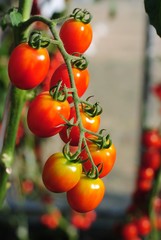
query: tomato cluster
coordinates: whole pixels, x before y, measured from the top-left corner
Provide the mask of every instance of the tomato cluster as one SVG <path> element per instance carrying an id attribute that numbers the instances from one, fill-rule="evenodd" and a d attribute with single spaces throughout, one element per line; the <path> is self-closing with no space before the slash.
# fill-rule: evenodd
<path id="1" fill-rule="evenodd" d="M 159 192 L 158 196 L 155 196 L 153 202 L 153 207 L 155 216 L 154 223 L 155 228 L 159 231 L 161 231 L 161 192 Z"/>
<path id="2" fill-rule="evenodd" d="M 28 127 L 33 134 L 40 138 L 46 138 L 58 135 L 65 145 L 62 152 L 53 153 L 46 161 L 42 170 L 42 179 L 45 186 L 49 191 L 56 193 L 66 192 L 67 201 L 73 210 L 84 213 L 91 211 L 97 207 L 104 197 L 105 189 L 105 185 L 101 178 L 105 177 L 113 168 L 116 158 L 116 150 L 108 135 L 108 137 L 103 136 L 102 131 L 99 131 L 102 109 L 98 103 L 93 104 L 89 103 L 89 98 L 84 101 L 81 98 L 89 87 L 90 75 L 86 65 L 81 62 L 85 59 L 83 55 L 90 45 L 92 40 L 92 27 L 85 16 L 87 14 L 86 10 L 80 13 L 80 9 L 76 9 L 71 16 L 71 18 L 66 20 L 60 28 L 59 37 L 56 37 L 60 43 L 58 47 L 59 62 L 54 65 L 54 59 L 49 56 L 46 43 L 41 45 L 42 38 L 38 41 L 39 34 L 34 37 L 34 33 L 31 34 L 28 42 L 19 44 L 12 52 L 9 60 L 8 71 L 11 83 L 16 87 L 23 90 L 36 89 L 40 90 L 28 105 L 27 118 L 27 123 Z M 43 221 L 49 218 L 45 215 L 42 220 Z"/>
<path id="3" fill-rule="evenodd" d="M 119 236 L 124 240 L 136 240 L 149 239 L 153 239 L 153 233 L 161 229 L 161 201 L 160 180 L 161 158 L 161 136 L 160 127 L 156 128 L 151 128 L 143 127 L 142 129 L 140 145 L 140 156 L 139 162 L 138 171 L 136 175 L 136 179 L 134 191 L 132 198 L 131 204 L 128 208 L 125 214 L 125 219 L 123 223 L 119 225 Z M 152 87 L 152 93 L 161 101 L 161 85 L 158 84 Z"/>
<path id="4" fill-rule="evenodd" d="M 143 239 L 140 237 L 145 237 L 150 233 L 151 229 L 151 224 L 149 218 L 146 216 L 140 216 L 142 217 L 135 218 L 130 222 L 126 223 L 122 226 L 121 233 L 122 239 L 125 240 L 139 240 Z"/>
<path id="5" fill-rule="evenodd" d="M 57 228 L 61 219 L 61 212 L 57 209 L 55 210 L 54 210 L 50 213 L 46 213 L 42 215 L 41 214 L 40 220 L 41 224 L 42 224 L 48 228 L 51 229 L 53 229 Z"/>
<path id="6" fill-rule="evenodd" d="M 90 78 L 89 73 L 87 69 L 81 70 L 75 67 L 72 67 L 72 70 L 75 83 L 77 90 L 78 96 L 80 97 L 84 94 L 87 89 L 89 84 L 89 80 Z M 70 88 L 71 87 L 70 80 L 67 67 L 65 63 L 63 63 L 57 68 L 52 77 L 50 83 L 50 88 L 51 88 L 57 84 L 60 80 L 61 78 L 62 82 L 62 86 L 64 86 L 64 85 L 68 88 Z M 73 102 L 73 98 L 69 96 L 67 99 L 69 103 L 72 102 Z"/>
<path id="7" fill-rule="evenodd" d="M 75 211 L 72 211 L 71 217 L 71 221 L 72 225 L 73 225 L 79 229 L 85 230 L 89 229 L 92 224 L 96 219 L 96 213 L 94 210 L 86 213 L 84 213 L 82 214 Z"/>
<path id="8" fill-rule="evenodd" d="M 152 229 L 152 225 L 149 214 L 149 204 L 151 204 L 151 193 L 153 190 L 154 183 L 161 165 L 161 136 L 158 129 L 144 129 L 141 138 L 141 147 L 142 145 L 141 154 L 141 160 L 139 164 L 139 168 L 138 170 L 134 193 L 132 197 L 132 201 L 131 204 L 127 210 L 127 216 L 128 221 L 124 223 L 121 227 L 121 236 L 123 240 L 140 240 L 145 237 L 149 235 Z M 155 224 L 159 230 L 159 220 L 161 207 L 159 198 L 156 198 L 156 200 L 154 203 L 155 207 L 151 206 L 155 209 L 156 213 Z"/>

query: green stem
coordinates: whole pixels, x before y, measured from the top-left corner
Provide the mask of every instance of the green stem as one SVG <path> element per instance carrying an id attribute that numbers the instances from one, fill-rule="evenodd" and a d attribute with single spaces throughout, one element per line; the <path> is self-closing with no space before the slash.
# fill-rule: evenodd
<path id="1" fill-rule="evenodd" d="M 28 21 L 26 20 L 29 19 L 32 6 L 33 2 L 33 0 L 20 0 L 19 3 L 18 12 L 21 13 L 22 17 L 22 22 Z M 20 27 L 16 27 L 12 30 L 14 30 L 14 35 L 15 45 L 19 44 L 21 41 L 25 40 L 28 32 L 28 31 L 27 27 L 26 29 L 21 29 Z"/>
<path id="2" fill-rule="evenodd" d="M 63 21 L 69 18 L 69 16 L 68 16 L 58 19 L 51 20 L 44 17 L 40 15 L 35 15 L 33 16 L 32 16 L 28 19 L 25 21 L 21 23 L 21 28 L 26 29 L 33 23 L 36 23 L 34 22 L 39 21 L 45 24 L 49 27 L 51 26 L 49 25 L 55 25 L 59 22 Z"/>
<path id="3" fill-rule="evenodd" d="M 22 18 L 24 22 L 25 21 L 30 17 L 31 7 L 32 9 L 33 0 L 20 0 L 19 3 L 19 7 L 18 11 L 22 14 Z"/>
<path id="4" fill-rule="evenodd" d="M 78 153 L 80 153 L 82 146 L 83 141 L 85 146 L 90 162 L 91 160 L 92 168 L 92 173 L 94 173 L 91 176 L 92 178 L 94 174 L 95 176 L 93 177 L 97 176 L 98 176 L 98 170 L 96 166 L 95 165 L 87 145 L 85 135 L 85 131 L 81 118 L 79 106 L 80 104 L 80 99 L 77 92 L 76 87 L 75 81 L 73 75 L 71 63 L 71 61 L 73 58 L 72 56 L 67 53 L 61 40 L 58 33 L 57 32 L 53 23 L 54 22 L 50 22 L 49 27 L 53 35 L 55 40 L 59 43 L 58 46 L 59 49 L 64 59 L 67 66 L 68 72 L 69 75 L 71 88 L 73 89 L 72 95 L 74 100 L 74 103 L 78 125 L 80 132 L 80 136 L 78 149 Z M 96 176 L 95 174 L 95 170 L 96 172 Z"/>
<path id="5" fill-rule="evenodd" d="M 20 118 L 21 116 L 22 109 L 26 100 L 26 91 L 18 89 L 12 86 L 11 88 L 10 103 L 10 108 L 8 112 L 7 123 L 7 125 L 3 143 L 3 145 L 0 157 L 0 207 L 2 207 L 4 200 L 6 195 L 8 178 L 12 172 L 12 167 L 14 160 L 14 154 L 16 137 Z M 24 21 L 28 18 L 30 17 L 30 13 L 32 4 L 32 0 L 23 0 L 19 1 L 19 9 L 18 11 L 22 14 L 23 20 Z M 12 30 L 14 30 L 15 44 L 16 45 L 21 41 L 25 34 L 25 32 L 20 32 L 18 28 L 16 28 Z M 6 122 L 6 119 L 2 120 Z"/>
<path id="6" fill-rule="evenodd" d="M 73 226 L 69 226 L 69 222 L 64 218 L 62 217 L 59 224 L 60 229 L 62 230 L 68 234 L 68 239 L 71 240 L 78 240 L 78 234 L 77 230 L 73 227 L 73 229 L 70 228 Z"/>

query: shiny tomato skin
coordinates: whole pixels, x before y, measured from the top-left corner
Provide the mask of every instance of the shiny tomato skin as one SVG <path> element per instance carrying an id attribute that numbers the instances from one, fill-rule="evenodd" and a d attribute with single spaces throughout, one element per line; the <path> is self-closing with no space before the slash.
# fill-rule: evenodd
<path id="1" fill-rule="evenodd" d="M 139 170 L 138 175 L 138 179 L 147 180 L 153 180 L 155 175 L 154 169 L 150 168 L 141 167 Z"/>
<path id="2" fill-rule="evenodd" d="M 103 182 L 100 178 L 95 179 L 91 179 L 85 175 L 83 173 L 79 181 L 72 189 L 67 192 L 67 200 L 72 209 L 78 212 L 85 213 L 83 212 L 88 212 L 95 209 L 101 202 L 104 196 L 105 190 L 105 186 Z"/>
<path id="3" fill-rule="evenodd" d="M 100 171 L 102 167 L 102 170 L 99 176 L 101 178 L 105 177 L 108 173 L 109 174 L 113 167 L 115 163 L 116 159 L 116 149 L 113 143 L 109 148 L 104 148 L 100 149 L 96 144 L 92 143 L 88 143 L 88 147 L 91 154 L 93 160 L 96 166 L 98 166 L 98 170 Z M 90 161 L 91 160 L 88 160 L 83 163 L 83 167 L 86 172 L 90 171 L 91 167 L 92 169 L 92 165 Z M 82 160 L 85 160 L 89 157 L 84 149 L 80 155 L 80 158 L 81 156 Z"/>
<path id="4" fill-rule="evenodd" d="M 71 127 L 69 132 L 68 134 L 67 127 L 68 126 L 64 126 L 62 130 L 59 133 L 61 139 L 66 143 L 70 141 L 70 145 L 73 146 L 78 146 L 79 142 L 80 135 L 80 131 L 78 126 L 75 126 Z M 93 132 L 97 132 L 99 130 L 100 122 L 100 115 L 93 117 L 88 116 L 85 112 L 84 113 L 81 107 L 80 108 L 80 114 L 83 126 L 84 126 L 84 128 Z M 69 120 L 74 119 L 74 123 L 76 123 L 76 114 L 75 109 L 76 108 L 72 107 L 70 113 L 70 115 Z M 91 136 L 89 133 L 85 133 L 85 135 L 87 138 Z"/>
<path id="5" fill-rule="evenodd" d="M 149 234 L 151 230 L 151 224 L 150 220 L 147 216 L 144 216 L 140 217 L 138 220 L 137 218 L 136 225 L 137 223 L 138 232 L 141 236 L 145 236 Z"/>
<path id="6" fill-rule="evenodd" d="M 73 19 L 68 19 L 70 20 L 65 21 L 60 30 L 60 37 L 63 43 L 66 50 L 69 54 L 78 53 L 83 53 L 87 50 L 91 43 L 93 34 L 91 25 L 90 24 L 86 24 L 80 21 L 77 21 Z"/>
<path id="7" fill-rule="evenodd" d="M 72 70 L 75 83 L 78 95 L 80 97 L 84 94 L 88 87 L 89 83 L 89 73 L 87 69 L 83 70 L 80 70 L 74 67 L 72 67 Z M 50 88 L 51 88 L 57 84 L 60 79 L 62 82 L 63 87 L 64 85 L 68 88 L 70 88 L 71 87 L 70 80 L 66 64 L 61 64 L 56 70 L 52 76 L 50 84 Z M 67 99 L 70 103 L 73 102 L 73 98 L 69 96 Z"/>
<path id="8" fill-rule="evenodd" d="M 68 191 L 76 185 L 80 179 L 82 172 L 82 165 L 79 163 L 73 163 L 68 160 L 64 157 L 63 153 L 55 153 L 48 158 L 43 168 L 42 177 L 43 182 L 47 189 L 53 192 L 58 193 L 64 192 Z"/>
<path id="9" fill-rule="evenodd" d="M 156 129 L 152 129 L 148 130 L 145 130 L 142 137 L 142 143 L 144 147 L 149 148 L 153 148 L 160 149 L 161 147 L 161 138 L 158 130 Z"/>
<path id="10" fill-rule="evenodd" d="M 42 84 L 42 87 L 43 91 L 49 91 L 50 89 L 50 82 L 53 74 L 59 66 L 63 64 L 64 62 L 63 56 L 61 55 L 60 51 L 56 50 L 55 52 L 51 54 L 50 59 L 50 63 L 49 70 Z"/>
<path id="11" fill-rule="evenodd" d="M 122 229 L 121 233 L 124 240 L 130 240 L 130 239 L 132 240 L 137 238 L 138 236 L 138 232 L 136 224 L 132 222 L 130 222 L 126 224 L 122 227 Z"/>
<path id="12" fill-rule="evenodd" d="M 22 43 L 15 48 L 14 48 L 10 56 L 8 66 L 8 72 L 10 80 L 15 87 L 26 90 L 34 88 L 38 86 L 45 78 L 48 72 L 50 64 L 50 58 L 47 50 L 44 48 L 35 49 L 31 47 L 26 43 Z"/>
<path id="13" fill-rule="evenodd" d="M 148 168 L 152 168 L 154 171 L 159 169 L 161 165 L 161 157 L 159 149 L 154 148 L 150 149 L 152 148 L 150 148 L 146 149 L 145 151 L 143 151 L 141 160 L 142 162 L 142 166 Z"/>
<path id="14" fill-rule="evenodd" d="M 59 132 L 63 127 L 63 124 L 65 124 L 65 120 L 61 117 L 63 116 L 66 119 L 68 119 L 70 114 L 70 106 L 67 100 L 63 102 L 58 101 L 53 99 L 49 93 L 50 92 L 43 92 L 36 96 L 34 100 L 30 103 L 27 115 L 27 120 L 28 126 L 32 133 L 39 137 L 49 137 L 53 136 Z"/>
<path id="15" fill-rule="evenodd" d="M 138 179 L 137 182 L 137 189 L 142 192 L 147 192 L 151 190 L 153 185 L 153 181 L 148 179 Z"/>

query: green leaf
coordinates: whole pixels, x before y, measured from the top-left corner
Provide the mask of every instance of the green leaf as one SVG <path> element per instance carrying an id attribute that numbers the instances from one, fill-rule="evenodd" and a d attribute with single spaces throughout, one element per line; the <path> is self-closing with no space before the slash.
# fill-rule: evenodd
<path id="1" fill-rule="evenodd" d="M 11 25 L 15 27 L 17 27 L 22 21 L 22 16 L 19 12 L 18 13 L 16 9 L 13 9 L 13 11 L 11 11 L 9 15 L 10 17 Z"/>
<path id="2" fill-rule="evenodd" d="M 17 9 L 13 8 L 9 10 L 6 14 L 1 17 L 0 21 L 0 25 L 3 31 L 4 30 L 5 30 L 6 27 L 12 25 L 13 27 L 17 27 L 22 21 L 22 16 L 18 11 Z"/>
<path id="3" fill-rule="evenodd" d="M 149 17 L 150 24 L 153 25 L 156 30 L 157 34 L 161 37 L 161 1 L 159 0 L 144 0 L 145 10 Z"/>

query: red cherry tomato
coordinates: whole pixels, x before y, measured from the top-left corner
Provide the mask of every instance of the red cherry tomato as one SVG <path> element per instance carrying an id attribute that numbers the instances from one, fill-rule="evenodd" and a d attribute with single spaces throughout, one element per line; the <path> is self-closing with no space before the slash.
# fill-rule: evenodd
<path id="1" fill-rule="evenodd" d="M 80 135 L 80 131 L 78 126 L 75 126 L 71 127 L 69 133 L 67 129 L 68 129 L 67 126 L 64 126 L 62 130 L 61 130 L 59 134 L 61 139 L 66 143 L 70 141 L 70 145 L 73 146 L 78 146 Z M 99 128 L 100 124 L 100 115 L 98 115 L 94 117 L 90 117 L 87 113 L 83 112 L 83 110 L 80 106 L 80 114 L 82 122 L 84 128 L 93 132 L 97 132 Z M 74 123 L 76 123 L 77 120 L 76 115 L 75 109 L 73 106 L 71 109 L 69 120 L 74 119 Z M 85 135 L 87 138 L 91 136 L 89 133 L 85 133 Z"/>
<path id="2" fill-rule="evenodd" d="M 159 231 L 161 231 L 161 218 L 160 214 L 157 214 L 154 220 L 154 224 L 155 228 Z"/>
<path id="3" fill-rule="evenodd" d="M 136 224 L 132 222 L 130 222 L 126 224 L 122 227 L 122 231 L 121 231 L 123 239 L 126 240 L 130 240 L 130 239 L 132 240 L 137 238 L 138 236 L 138 232 Z"/>
<path id="4" fill-rule="evenodd" d="M 141 217 L 136 221 L 138 232 L 141 236 L 145 236 L 149 234 L 151 230 L 151 224 L 149 218 L 147 216 L 143 216 Z"/>
<path id="5" fill-rule="evenodd" d="M 24 194 L 28 194 L 32 193 L 34 188 L 34 184 L 32 180 L 28 179 L 27 179 L 23 181 L 22 184 L 22 191 Z"/>
<path id="6" fill-rule="evenodd" d="M 63 43 L 66 50 L 69 54 L 78 53 L 84 53 L 88 48 L 92 40 L 92 34 L 93 36 L 92 28 L 90 24 L 86 24 L 80 21 L 77 21 L 73 19 L 68 19 L 70 20 L 65 21 L 60 30 L 60 37 Z"/>
<path id="7" fill-rule="evenodd" d="M 153 181 L 148 179 L 138 179 L 137 183 L 137 187 L 139 191 L 143 192 L 147 192 L 151 190 L 153 183 Z"/>
<path id="8" fill-rule="evenodd" d="M 42 178 L 44 184 L 47 189 L 53 192 L 59 193 L 68 191 L 76 185 L 80 179 L 82 172 L 82 165 L 79 163 L 73 163 L 68 160 L 64 157 L 63 153 L 56 153 L 52 155 L 51 155 L 46 162 L 43 168 Z"/>
<path id="9" fill-rule="evenodd" d="M 142 166 L 149 168 L 152 168 L 154 171 L 159 169 L 161 165 L 161 157 L 159 149 L 150 149 L 152 148 L 145 150 L 142 154 L 142 160 L 141 158 L 142 164 Z"/>
<path id="10" fill-rule="evenodd" d="M 153 201 L 153 206 L 156 213 L 160 214 L 161 210 L 161 198 L 157 196 L 156 196 Z"/>
<path id="11" fill-rule="evenodd" d="M 45 78 L 43 82 L 42 83 L 42 87 L 43 91 L 49 91 L 50 89 L 50 84 L 51 78 L 56 69 L 62 64 L 64 63 L 64 60 L 60 52 L 60 51 L 57 50 L 57 51 L 53 53 L 50 57 L 50 64 L 48 73 Z"/>
<path id="12" fill-rule="evenodd" d="M 80 70 L 76 68 L 72 67 L 72 70 L 75 83 L 78 95 L 80 97 L 83 95 L 88 87 L 89 83 L 89 73 L 87 69 L 83 70 Z M 50 89 L 51 88 L 57 84 L 60 79 L 62 82 L 62 86 L 66 85 L 67 88 L 69 88 L 71 87 L 70 80 L 66 64 L 63 64 L 59 66 L 54 73 L 51 79 L 50 85 Z M 73 100 L 73 98 L 69 96 L 67 100 L 71 103 Z"/>
<path id="13" fill-rule="evenodd" d="M 47 74 L 49 69 L 50 61 L 49 55 L 47 50 L 44 48 L 35 49 L 31 47 L 26 43 L 23 43 L 19 45 L 13 50 L 9 59 L 8 68 L 8 72 L 10 80 L 14 86 L 15 85 L 17 88 L 24 89 L 31 89 L 36 87 L 43 81 Z"/>
<path id="14" fill-rule="evenodd" d="M 70 106 L 67 100 L 63 102 L 59 101 L 53 99 L 49 92 L 42 92 L 33 100 L 29 106 L 27 117 L 27 120 L 28 126 L 32 133 L 38 136 L 39 137 L 50 137 L 56 134 L 63 128 L 63 124 L 65 124 L 65 119 L 68 119 L 70 114 Z"/>
<path id="15" fill-rule="evenodd" d="M 154 170 L 151 168 L 140 167 L 142 168 L 140 170 L 139 168 L 138 178 L 144 180 L 153 180 L 154 178 L 154 174 L 155 176 Z"/>
<path id="16" fill-rule="evenodd" d="M 161 84 L 159 83 L 155 85 L 154 86 L 152 89 L 152 90 L 156 97 L 158 97 L 159 100 L 161 100 Z"/>
<path id="17" fill-rule="evenodd" d="M 99 176 L 101 178 L 107 175 L 112 169 L 114 165 L 116 158 L 116 150 L 114 144 L 113 144 L 108 148 L 104 148 L 100 149 L 96 144 L 92 143 L 88 143 L 89 150 L 91 154 L 93 160 L 96 166 L 98 166 L 98 168 L 99 172 L 102 168 L 102 170 Z M 91 170 L 92 166 L 92 165 L 89 159 L 83 163 L 83 167 L 86 172 L 88 172 Z M 88 156 L 86 150 L 83 150 L 81 154 L 80 155 L 83 161 L 84 160 L 88 159 Z"/>
<path id="18" fill-rule="evenodd" d="M 76 228 L 85 230 L 89 229 L 93 222 L 94 220 L 95 222 L 96 217 L 96 213 L 94 210 L 86 213 L 81 214 L 83 213 L 79 213 L 75 211 L 72 211 L 71 218 L 71 220 L 72 226 L 73 224 Z"/>
<path id="19" fill-rule="evenodd" d="M 83 173 L 79 181 L 72 189 L 67 192 L 67 198 L 68 202 L 72 209 L 73 209 L 78 212 L 87 212 L 93 210 L 99 205 L 102 200 L 104 196 L 105 191 L 105 187 L 103 181 L 99 178 L 95 179 L 91 179 L 85 175 Z"/>
<path id="20" fill-rule="evenodd" d="M 158 150 L 161 146 L 161 138 L 159 133 L 158 130 L 152 129 L 150 130 L 145 130 L 142 137 L 142 142 L 144 146 L 144 147 L 151 148 L 158 148 Z"/>

